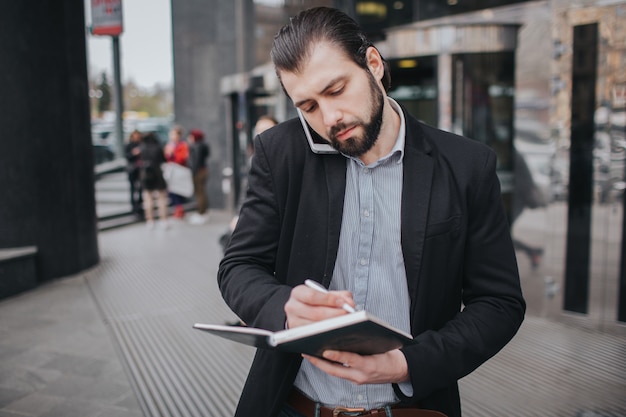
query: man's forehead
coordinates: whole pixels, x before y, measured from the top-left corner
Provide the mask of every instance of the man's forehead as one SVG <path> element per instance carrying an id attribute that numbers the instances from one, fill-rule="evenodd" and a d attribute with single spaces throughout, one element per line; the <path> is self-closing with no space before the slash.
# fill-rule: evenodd
<path id="1" fill-rule="evenodd" d="M 279 70 L 278 74 L 288 95 L 296 102 L 305 97 L 295 97 L 302 94 L 307 95 L 320 93 L 332 83 L 345 77 L 354 72 L 356 65 L 340 47 L 327 43 L 321 43 L 313 47 L 307 57 L 299 67 L 298 70 L 293 71 Z"/>
<path id="2" fill-rule="evenodd" d="M 326 40 L 310 41 L 302 53 L 293 58 L 294 69 L 289 69 L 279 68 L 278 73 L 291 72 L 298 74 L 305 72 L 309 66 L 315 66 L 320 64 L 320 56 L 323 59 L 330 59 L 334 61 L 338 61 L 344 59 L 348 60 L 349 58 L 348 54 L 338 45 Z"/>

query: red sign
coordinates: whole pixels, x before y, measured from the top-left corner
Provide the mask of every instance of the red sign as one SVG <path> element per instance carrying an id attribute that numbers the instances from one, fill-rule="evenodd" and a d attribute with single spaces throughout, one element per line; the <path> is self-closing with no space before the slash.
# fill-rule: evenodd
<path id="1" fill-rule="evenodd" d="M 122 0 L 91 0 L 92 29 L 91 30 L 92 34 L 97 35 L 102 35 L 119 36 L 123 31 Z"/>

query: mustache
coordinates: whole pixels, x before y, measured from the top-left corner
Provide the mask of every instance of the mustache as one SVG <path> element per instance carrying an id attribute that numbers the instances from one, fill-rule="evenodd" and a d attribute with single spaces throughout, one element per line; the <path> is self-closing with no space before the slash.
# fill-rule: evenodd
<path id="1" fill-rule="evenodd" d="M 347 129 L 348 127 L 349 126 L 345 123 L 341 122 L 342 123 L 337 124 L 332 127 L 331 128 L 329 132 L 329 137 L 330 137 L 334 138 L 339 132 Z"/>

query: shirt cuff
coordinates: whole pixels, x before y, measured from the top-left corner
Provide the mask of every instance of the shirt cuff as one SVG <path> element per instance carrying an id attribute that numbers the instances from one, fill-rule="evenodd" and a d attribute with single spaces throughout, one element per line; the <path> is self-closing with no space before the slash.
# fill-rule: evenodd
<path id="1" fill-rule="evenodd" d="M 413 395 L 413 388 L 411 382 L 406 381 L 408 382 L 397 383 L 398 387 L 402 393 L 403 394 L 407 397 L 412 397 Z"/>

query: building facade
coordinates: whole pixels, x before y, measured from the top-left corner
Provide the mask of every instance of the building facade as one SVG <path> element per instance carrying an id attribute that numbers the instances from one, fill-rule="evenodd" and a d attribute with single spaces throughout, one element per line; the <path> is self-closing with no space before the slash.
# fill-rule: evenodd
<path id="1" fill-rule="evenodd" d="M 505 207 L 509 213 L 524 291 L 527 295 L 529 313 L 556 319 L 599 330 L 626 334 L 626 272 L 624 206 L 626 91 L 626 0 L 458 1 L 350 1 L 329 2 L 355 17 L 364 26 L 391 67 L 392 83 L 390 94 L 418 118 L 427 123 L 484 142 L 496 151 Z M 251 128 L 259 115 L 269 113 L 281 120 L 296 116 L 294 107 L 283 94 L 271 66 L 263 61 L 250 72 L 227 75 L 221 82 L 221 93 L 231 109 L 227 124 L 242 128 L 229 140 L 230 160 L 235 171 L 242 169 L 244 143 L 251 140 Z M 287 20 L 276 11 L 294 12 L 286 6 L 272 10 L 274 22 L 263 22 L 266 28 Z M 237 203 L 242 191 L 235 186 L 230 198 Z M 239 116 L 246 114 L 245 127 Z M 267 15 L 256 13 L 257 21 Z"/>
<path id="2" fill-rule="evenodd" d="M 99 263 L 94 185 L 93 152 L 90 133 L 85 37 L 84 6 L 82 0 L 62 0 L 38 4 L 36 14 L 31 6 L 22 2 L 6 4 L 0 16 L 0 24 L 7 35 L 0 36 L 0 55 L 2 59 L 2 76 L 0 80 L 0 122 L 3 128 L 0 156 L 0 194 L 2 198 L 0 205 L 0 299 L 34 288 L 40 283 L 77 273 Z"/>

